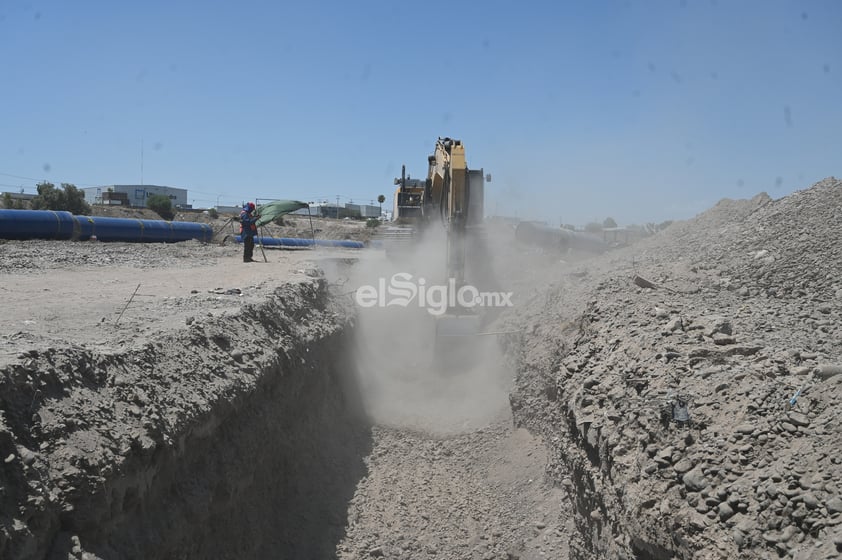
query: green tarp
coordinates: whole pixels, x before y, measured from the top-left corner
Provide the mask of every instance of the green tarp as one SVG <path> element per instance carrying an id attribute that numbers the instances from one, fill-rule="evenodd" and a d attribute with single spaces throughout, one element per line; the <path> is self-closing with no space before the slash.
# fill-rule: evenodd
<path id="1" fill-rule="evenodd" d="M 271 222 L 276 218 L 295 211 L 310 206 L 306 202 L 291 200 L 277 200 L 258 206 L 257 213 L 259 217 L 256 223 L 259 227 Z"/>

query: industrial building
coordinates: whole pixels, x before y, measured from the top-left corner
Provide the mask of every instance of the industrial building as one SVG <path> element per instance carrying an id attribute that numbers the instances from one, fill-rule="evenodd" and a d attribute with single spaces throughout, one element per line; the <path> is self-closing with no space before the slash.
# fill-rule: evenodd
<path id="1" fill-rule="evenodd" d="M 349 203 L 345 205 L 345 209 L 354 217 L 369 218 L 379 218 L 381 214 L 380 206 L 359 204 L 361 205 Z"/>
<path id="2" fill-rule="evenodd" d="M 112 185 L 108 186 L 84 188 L 85 200 L 90 204 L 116 205 L 145 208 L 148 197 L 155 195 L 163 195 L 170 199 L 173 207 L 188 208 L 187 199 L 187 189 L 153 185 Z"/>
<path id="3" fill-rule="evenodd" d="M 323 217 L 328 218 L 339 218 L 344 216 L 344 206 L 330 203 L 325 203 L 318 206 L 317 210 L 319 214 Z M 316 209 L 314 207 L 314 214 Z"/>

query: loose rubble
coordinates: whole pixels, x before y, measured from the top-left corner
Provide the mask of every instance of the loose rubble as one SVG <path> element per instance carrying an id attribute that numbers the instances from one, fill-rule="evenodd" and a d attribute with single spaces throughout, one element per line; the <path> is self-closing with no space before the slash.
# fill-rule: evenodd
<path id="1" fill-rule="evenodd" d="M 347 537 L 338 548 L 340 559 L 379 557 L 402 559 L 444 558 L 453 559 L 511 559 L 566 558 L 570 528 L 562 491 L 547 482 L 543 472 L 546 456 L 542 446 L 524 430 L 512 432 L 510 419 L 473 432 L 446 438 L 432 438 L 425 434 L 382 428 L 374 428 L 374 449 L 366 459 L 369 475 L 361 481 L 350 504 Z"/>
<path id="2" fill-rule="evenodd" d="M 568 290 L 588 302 L 583 314 L 545 306 L 530 320 L 520 317 L 529 333 L 512 405 L 517 422 L 542 435 L 555 451 L 549 470 L 557 480 L 573 480 L 578 536 L 570 558 L 614 558 L 834 558 L 840 554 L 842 519 L 839 509 L 842 484 L 842 377 L 839 373 L 842 362 L 842 251 L 837 240 L 842 238 L 842 182 L 830 179 L 775 202 L 762 195 L 748 201 L 725 201 L 695 219 L 672 226 L 657 237 L 611 256 L 589 286 L 571 280 L 540 297 L 540 303 Z M 629 280 L 638 274 L 658 287 L 642 288 Z M 686 405 L 687 422 L 676 416 L 681 405 Z"/>

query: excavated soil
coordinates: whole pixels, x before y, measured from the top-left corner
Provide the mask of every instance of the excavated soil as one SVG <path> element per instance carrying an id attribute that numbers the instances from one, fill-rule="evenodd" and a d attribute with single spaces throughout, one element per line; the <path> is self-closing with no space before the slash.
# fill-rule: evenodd
<path id="1" fill-rule="evenodd" d="M 550 448 L 549 473 L 571 492 L 575 526 L 570 558 L 683 558 L 838 558 L 842 549 L 842 428 L 839 404 L 842 399 L 842 248 L 842 182 L 831 178 L 778 201 L 763 195 L 744 201 L 725 200 L 695 219 L 674 225 L 656 237 L 565 273 L 560 268 L 552 283 L 508 319 L 528 333 L 514 350 L 522 359 L 512 403 L 516 422 L 541 435 Z"/>
<path id="2" fill-rule="evenodd" d="M 164 246 L 33 241 L 0 243 L 0 296 L 4 297 L 0 352 L 0 554 L 2 558 L 222 558 L 579 559 L 838 558 L 842 553 L 842 430 L 838 405 L 842 396 L 842 249 L 842 182 L 830 179 L 782 199 L 724 200 L 708 211 L 634 245 L 594 257 L 514 244 L 514 231 L 501 226 L 487 232 L 489 266 L 478 278 L 514 294 L 515 306 L 492 315 L 474 360 L 457 371 L 438 371 L 425 361 L 430 353 L 423 313 L 363 313 L 354 303 L 354 289 L 384 273 L 379 252 L 267 252 L 268 263 L 242 264 L 237 247 L 187 243 Z"/>

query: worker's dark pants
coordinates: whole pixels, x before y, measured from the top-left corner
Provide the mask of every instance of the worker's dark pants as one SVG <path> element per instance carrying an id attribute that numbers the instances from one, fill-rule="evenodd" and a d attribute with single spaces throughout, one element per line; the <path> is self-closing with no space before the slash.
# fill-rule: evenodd
<path id="1" fill-rule="evenodd" d="M 244 236 L 243 239 L 244 251 L 243 258 L 244 262 L 249 262 L 253 260 L 253 254 L 255 243 L 253 236 Z"/>

